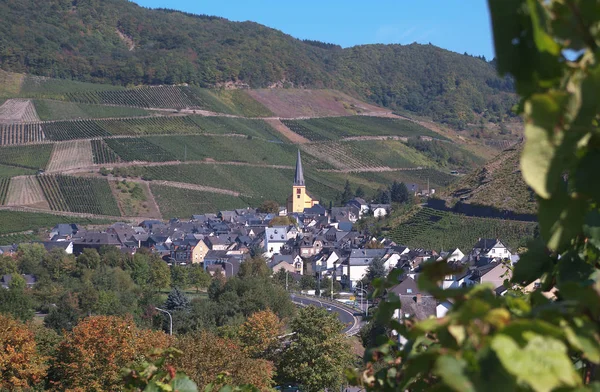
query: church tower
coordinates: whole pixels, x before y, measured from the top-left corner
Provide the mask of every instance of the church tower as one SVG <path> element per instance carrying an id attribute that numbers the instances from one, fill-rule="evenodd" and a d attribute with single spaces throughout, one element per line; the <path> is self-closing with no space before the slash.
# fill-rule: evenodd
<path id="1" fill-rule="evenodd" d="M 303 209 L 312 207 L 319 202 L 315 200 L 307 193 L 305 182 L 300 152 L 300 150 L 298 150 L 292 194 L 287 201 L 287 206 L 288 214 L 293 213 L 301 213 L 305 210 Z"/>

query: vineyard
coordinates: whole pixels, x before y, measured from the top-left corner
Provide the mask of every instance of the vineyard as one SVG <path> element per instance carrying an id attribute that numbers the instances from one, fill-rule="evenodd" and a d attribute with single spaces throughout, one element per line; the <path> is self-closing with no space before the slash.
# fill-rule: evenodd
<path id="1" fill-rule="evenodd" d="M 395 242 L 412 248 L 439 249 L 450 250 L 458 247 L 464 252 L 469 251 L 479 238 L 498 238 L 514 250 L 518 247 L 525 244 L 527 240 L 533 238 L 537 223 L 486 218 L 470 217 L 449 212 L 435 210 L 430 208 L 422 208 L 406 221 L 390 231 L 389 235 Z"/>
<path id="2" fill-rule="evenodd" d="M 40 120 L 37 114 L 34 106 L 30 100 L 22 99 L 9 99 L 0 106 L 0 123 L 12 123 L 31 122 L 35 122 Z"/>
<path id="3" fill-rule="evenodd" d="M 24 233 L 17 233 L 15 234 L 4 235 L 0 236 L 0 246 L 16 244 L 28 243 L 36 241 L 40 241 L 40 236 L 36 235 L 32 233 L 28 234 Z"/>
<path id="4" fill-rule="evenodd" d="M 108 118 L 123 117 L 146 116 L 150 113 L 143 109 L 137 108 L 113 106 L 86 104 L 60 101 L 56 100 L 41 100 L 39 99 L 34 101 L 36 111 L 42 121 L 53 121 L 92 118 Z"/>
<path id="5" fill-rule="evenodd" d="M 101 127 L 107 132 L 113 135 L 141 135 L 164 134 L 189 134 L 200 133 L 203 131 L 188 117 L 155 117 L 134 119 L 102 120 L 96 121 L 97 125 Z"/>
<path id="6" fill-rule="evenodd" d="M 94 104 L 103 104 L 140 107 L 145 108 L 170 108 L 174 109 L 191 108 L 202 108 L 207 109 L 212 106 L 207 100 L 207 96 L 201 92 L 197 88 L 177 86 L 159 86 L 155 87 L 143 87 L 118 91 L 86 91 L 66 94 L 67 100 L 75 102 Z"/>
<path id="7" fill-rule="evenodd" d="M 0 178 L 0 205 L 4 205 L 6 202 L 8 191 L 10 184 L 11 179 L 9 178 Z"/>
<path id="8" fill-rule="evenodd" d="M 9 145 L 16 145 L 44 141 L 45 137 L 41 123 L 29 123 L 25 124 L 0 124 L 0 146 Z"/>
<path id="9" fill-rule="evenodd" d="M 77 120 L 75 121 L 62 121 L 46 123 L 43 124 L 43 129 L 46 136 L 49 140 L 56 141 L 63 141 L 76 139 L 97 138 L 97 137 L 110 136 L 110 133 L 100 126 L 97 121 L 91 120 Z"/>
<path id="10" fill-rule="evenodd" d="M 32 169 L 36 170 L 39 169 L 45 169 L 52 153 L 53 146 L 50 144 L 40 144 L 40 145 L 0 147 L 0 164 Z"/>
<path id="11" fill-rule="evenodd" d="M 101 215 L 120 216 L 119 208 L 113 196 L 108 181 L 104 179 L 55 175 L 42 175 L 37 178 L 52 210 L 94 214 Z"/>
<path id="12" fill-rule="evenodd" d="M 243 198 L 227 195 L 218 195 L 218 197 L 213 193 L 199 191 L 152 184 L 151 190 L 160 209 L 163 219 L 169 219 L 175 217 L 185 219 L 190 217 L 194 214 L 212 213 L 216 211 L 233 209 L 246 207 L 249 204 Z"/>
<path id="13" fill-rule="evenodd" d="M 175 156 L 167 151 L 143 138 L 109 138 L 104 140 L 109 147 L 119 156 L 124 160 L 129 162 L 134 161 L 139 161 L 162 162 L 175 160 Z"/>
<path id="14" fill-rule="evenodd" d="M 42 213 L 38 213 L 15 211 L 0 211 L 0 235 L 4 235 L 14 233 L 19 233 L 31 230 L 39 230 L 45 228 L 51 228 L 57 224 L 61 223 L 92 224 L 107 224 L 112 222 L 102 219 L 76 218 Z"/>
<path id="15" fill-rule="evenodd" d="M 20 94 L 27 97 L 38 98 L 55 98 L 62 99 L 68 93 L 103 90 L 111 90 L 115 91 L 124 89 L 123 87 L 107 84 L 99 84 L 75 81 L 63 79 L 55 79 L 46 77 L 29 75 L 24 75 L 24 79 L 20 89 Z"/>
<path id="16" fill-rule="evenodd" d="M 226 134 L 240 134 L 275 141 L 282 141 L 282 135 L 267 123 L 264 120 L 216 116 L 191 116 L 191 118 L 203 132 L 207 133 Z"/>
<path id="17" fill-rule="evenodd" d="M 121 162 L 120 157 L 102 140 L 94 139 L 96 140 L 91 140 L 92 154 L 94 164 L 107 164 Z"/>
<path id="18" fill-rule="evenodd" d="M 77 140 L 75 141 L 71 141 L 55 143 L 51 158 L 46 170 L 50 172 L 55 172 L 79 168 L 89 167 L 93 164 L 92 155 L 92 148 L 89 140 Z"/>
<path id="19" fill-rule="evenodd" d="M 436 169 L 418 169 L 420 170 L 401 171 L 362 173 L 355 174 L 374 184 L 388 184 L 397 181 L 407 183 L 414 183 L 419 185 L 422 189 L 426 188 L 428 181 L 431 188 L 438 190 L 449 185 L 453 182 L 457 180 L 458 177 Z"/>
<path id="20" fill-rule="evenodd" d="M 428 136 L 433 138 L 449 140 L 443 136 L 411 121 L 393 118 L 389 118 L 366 116 L 348 116 L 344 117 L 315 118 L 304 120 L 281 120 L 285 125 L 296 133 L 312 141 L 338 140 L 347 137 L 372 136 L 388 136 L 409 137 Z"/>

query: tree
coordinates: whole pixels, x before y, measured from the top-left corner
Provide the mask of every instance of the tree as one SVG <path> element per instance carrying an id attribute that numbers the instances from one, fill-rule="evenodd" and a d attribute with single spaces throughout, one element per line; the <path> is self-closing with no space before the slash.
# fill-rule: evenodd
<path id="1" fill-rule="evenodd" d="M 401 182 L 399 183 L 394 181 L 390 187 L 390 197 L 392 202 L 399 203 L 407 203 L 410 199 L 410 195 L 407 188 L 405 184 Z"/>
<path id="2" fill-rule="evenodd" d="M 341 332 L 344 326 L 334 315 L 328 313 L 325 309 L 309 306 L 300 310 L 297 315 L 290 323 L 290 327 L 294 334 L 290 336 L 289 346 L 283 353 L 280 365 L 278 369 L 278 377 L 283 381 L 300 383 L 307 392 L 320 391 L 326 388 L 335 391 L 340 390 L 345 383 L 344 370 L 352 364 L 352 354 L 344 336 Z"/>
<path id="3" fill-rule="evenodd" d="M 174 288 L 169 294 L 166 301 L 164 306 L 167 310 L 180 311 L 184 311 L 188 310 L 190 306 L 190 302 L 188 297 L 177 288 Z"/>
<path id="4" fill-rule="evenodd" d="M 595 179 L 600 162 L 600 136 L 598 129 L 600 74 L 600 56 L 597 29 L 600 18 L 597 2 L 547 0 L 489 0 L 497 58 L 495 63 L 499 72 L 513 80 L 522 102 L 517 106 L 525 119 L 525 140 L 520 165 L 524 180 L 537 195 L 540 236 L 530 244 L 504 285 L 517 288 L 540 282 L 529 294 L 496 296 L 489 286 L 481 285 L 453 290 L 442 290 L 438 282 L 456 271 L 443 262 L 433 262 L 424 264 L 418 280 L 419 289 L 430 293 L 438 300 L 451 300 L 454 306 L 446 315 L 433 323 L 429 320 L 399 323 L 390 318 L 400 305 L 399 299 L 393 295 L 379 305 L 378 318 L 389 328 L 408 340 L 399 350 L 396 342 L 388 339 L 380 346 L 371 348 L 371 359 L 364 373 L 355 375 L 354 381 L 362 380 L 369 390 L 470 390 L 592 391 L 598 388 L 600 358 L 599 287 L 600 231 L 600 193 Z M 375 295 L 396 284 L 400 272 L 393 271 L 386 282 L 377 285 Z M 549 291 L 555 298 L 547 298 Z"/>
<path id="5" fill-rule="evenodd" d="M 365 244 L 365 248 L 368 249 L 383 249 L 384 247 L 384 245 L 380 242 L 376 240 L 371 240 Z"/>
<path id="6" fill-rule="evenodd" d="M 151 276 L 150 257 L 142 252 L 138 252 L 128 259 L 125 264 L 126 269 L 130 271 L 131 277 L 136 284 L 142 287 L 146 286 L 150 280 Z"/>
<path id="7" fill-rule="evenodd" d="M 266 261 L 263 257 L 259 256 L 260 257 L 254 257 L 240 264 L 239 272 L 238 273 L 238 277 L 242 279 L 253 277 L 258 278 L 267 278 L 271 276 L 271 271 L 267 265 Z"/>
<path id="8" fill-rule="evenodd" d="M 200 266 L 192 266 L 188 272 L 189 283 L 196 288 L 196 292 L 199 292 L 199 289 L 204 289 L 208 287 L 210 283 L 211 279 L 210 275 Z"/>
<path id="9" fill-rule="evenodd" d="M 34 302 L 29 290 L 26 287 L 25 281 L 23 277 L 17 274 L 12 274 L 11 282 L 10 282 L 8 290 L 2 289 L 0 291 L 0 313 L 4 313 L 9 314 L 22 321 L 28 321 L 33 317 L 34 311 L 33 313 Z"/>
<path id="10" fill-rule="evenodd" d="M 187 288 L 189 284 L 188 275 L 188 268 L 182 266 L 176 265 L 171 266 L 171 286 L 174 287 L 183 289 Z"/>
<path id="11" fill-rule="evenodd" d="M 99 267 L 101 263 L 101 258 L 99 254 L 96 249 L 92 248 L 84 248 L 81 254 L 76 258 L 76 262 L 77 266 L 81 269 L 95 269 Z"/>
<path id="12" fill-rule="evenodd" d="M 47 367 L 45 363 L 46 358 L 39 354 L 37 350 L 34 334 L 27 326 L 16 320 L 8 316 L 0 314 L 0 358 L 0 389 L 5 390 L 25 390 L 32 389 L 42 381 L 46 375 Z"/>
<path id="13" fill-rule="evenodd" d="M 75 293 L 65 293 L 56 306 L 51 308 L 50 313 L 45 317 L 44 322 L 45 326 L 54 330 L 59 333 L 72 330 L 78 322 L 80 317 L 80 310 L 78 306 L 78 299 Z"/>
<path id="14" fill-rule="evenodd" d="M 276 351 L 281 345 L 278 336 L 282 334 L 283 328 L 283 324 L 276 314 L 269 310 L 264 310 L 253 314 L 240 326 L 238 336 L 245 353 L 250 357 L 271 360 Z"/>
<path id="15" fill-rule="evenodd" d="M 218 383 L 219 379 L 218 375 L 223 373 L 227 374 L 226 383 L 235 386 L 250 384 L 262 391 L 268 390 L 272 386 L 273 366 L 271 362 L 259 359 L 252 359 L 246 356 L 241 348 L 231 340 L 219 337 L 204 331 L 199 333 L 178 336 L 174 346 L 184 353 L 173 361 L 175 367 L 185 372 L 198 386 L 201 391 L 210 383 Z"/>
<path id="16" fill-rule="evenodd" d="M 280 226 L 288 226 L 292 225 L 296 226 L 298 224 L 297 223 L 296 219 L 292 216 L 276 216 L 269 221 L 269 227 Z"/>
<path id="17" fill-rule="evenodd" d="M 121 369 L 135 360 L 148 355 L 155 349 L 165 349 L 169 344 L 169 338 L 165 333 L 138 329 L 130 317 L 123 318 L 112 316 L 93 316 L 85 319 L 70 332 L 65 337 L 59 346 L 57 356 L 52 368 L 53 381 L 58 389 L 102 390 L 107 391 L 120 389 L 121 379 Z"/>
<path id="18" fill-rule="evenodd" d="M 266 200 L 257 208 L 257 212 L 262 213 L 266 213 L 277 214 L 279 211 L 279 205 L 277 202 L 270 200 Z"/>
<path id="19" fill-rule="evenodd" d="M 150 268 L 150 273 L 149 284 L 154 287 L 155 287 L 157 291 L 170 287 L 171 283 L 171 272 L 168 265 L 163 261 L 159 259 L 155 259 L 151 261 Z"/>
<path id="20" fill-rule="evenodd" d="M 354 196 L 357 198 L 363 198 L 365 197 L 365 193 L 361 186 L 358 186 L 356 189 Z"/>
<path id="21" fill-rule="evenodd" d="M 384 188 L 379 188 L 376 193 L 375 197 L 374 198 L 374 202 L 380 204 L 389 204 L 391 201 L 390 197 L 389 190 Z"/>
<path id="22" fill-rule="evenodd" d="M 366 284 L 370 284 L 376 279 L 380 278 L 384 278 L 387 274 L 385 267 L 385 261 L 380 258 L 374 258 L 369 264 L 365 276 L 363 280 Z"/>
<path id="23" fill-rule="evenodd" d="M 351 200 L 353 193 L 351 189 L 350 183 L 347 179 L 343 191 L 340 196 L 340 202 L 343 207 L 345 205 Z"/>
<path id="24" fill-rule="evenodd" d="M 314 276 L 310 275 L 303 275 L 300 279 L 300 288 L 303 290 L 312 290 L 316 289 L 316 279 Z"/>

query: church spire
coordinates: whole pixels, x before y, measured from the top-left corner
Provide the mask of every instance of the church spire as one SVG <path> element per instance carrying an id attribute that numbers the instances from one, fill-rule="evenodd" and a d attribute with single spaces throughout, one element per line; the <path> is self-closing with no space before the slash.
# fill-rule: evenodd
<path id="1" fill-rule="evenodd" d="M 301 159 L 300 151 L 298 148 L 296 167 L 295 171 L 294 186 L 305 186 L 305 183 L 303 171 Z"/>

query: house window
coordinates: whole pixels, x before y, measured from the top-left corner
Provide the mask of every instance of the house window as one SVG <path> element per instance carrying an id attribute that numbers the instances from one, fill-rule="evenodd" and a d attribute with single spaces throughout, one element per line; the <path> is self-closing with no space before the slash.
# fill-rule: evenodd
<path id="1" fill-rule="evenodd" d="M 299 193 L 297 196 L 297 199 L 301 199 L 299 198 L 301 197 Z"/>
<path id="2" fill-rule="evenodd" d="M 301 193 L 301 189 L 299 188 L 297 188 L 296 192 L 299 196 Z"/>
<path id="3" fill-rule="evenodd" d="M 494 253 L 495 253 L 495 249 L 492 249 L 491 252 Z"/>
<path id="4" fill-rule="evenodd" d="M 407 294 L 411 294 L 412 292 L 412 288 L 411 290 L 410 288 L 406 290 Z"/>

